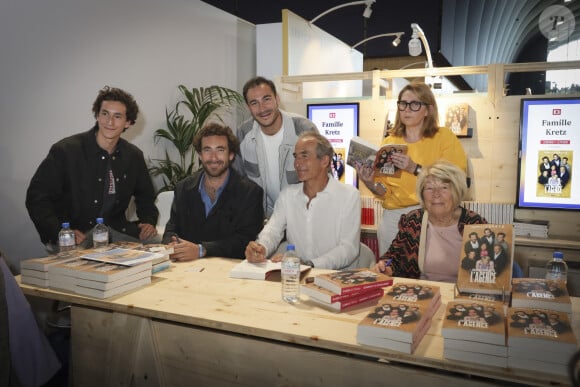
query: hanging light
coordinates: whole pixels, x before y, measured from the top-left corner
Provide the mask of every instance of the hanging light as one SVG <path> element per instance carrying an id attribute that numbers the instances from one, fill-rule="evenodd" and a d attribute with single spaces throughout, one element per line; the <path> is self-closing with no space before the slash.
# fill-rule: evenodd
<path id="1" fill-rule="evenodd" d="M 309 21 L 309 24 L 313 24 L 314 22 L 327 14 L 344 7 L 358 5 L 366 5 L 366 6 L 363 12 L 363 17 L 369 19 L 372 13 L 372 9 L 371 7 L 377 0 L 362 0 L 360 1 L 355 1 L 339 5 L 331 8 L 323 12 Z"/>

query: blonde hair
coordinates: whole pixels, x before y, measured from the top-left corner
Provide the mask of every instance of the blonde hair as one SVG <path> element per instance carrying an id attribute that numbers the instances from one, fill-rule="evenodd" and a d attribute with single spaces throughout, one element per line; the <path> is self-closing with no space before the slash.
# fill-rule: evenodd
<path id="1" fill-rule="evenodd" d="M 398 96 L 398 101 L 400 100 L 404 92 L 410 91 L 416 95 L 419 101 L 427 105 L 428 113 L 423 122 L 421 133 L 422 137 L 432 138 L 439 129 L 439 120 L 437 103 L 434 95 L 428 85 L 422 82 L 415 81 L 403 87 Z M 389 135 L 400 137 L 404 137 L 406 133 L 406 127 L 401 121 L 400 116 L 400 112 L 397 107 L 395 120 L 392 129 L 389 130 Z"/>
<path id="2" fill-rule="evenodd" d="M 445 160 L 440 160 L 429 166 L 424 167 L 418 177 L 416 189 L 417 196 L 420 200 L 421 207 L 424 207 L 423 190 L 426 184 L 427 178 L 432 178 L 443 183 L 450 184 L 454 207 L 458 207 L 460 205 L 468 190 L 466 180 L 466 175 L 463 170 L 450 162 Z"/>

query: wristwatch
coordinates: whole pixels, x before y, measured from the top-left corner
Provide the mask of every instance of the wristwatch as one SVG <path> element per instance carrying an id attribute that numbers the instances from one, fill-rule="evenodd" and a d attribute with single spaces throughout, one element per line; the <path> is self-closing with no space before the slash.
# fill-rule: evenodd
<path id="1" fill-rule="evenodd" d="M 422 169 L 422 166 L 421 165 L 417 163 L 414 171 L 413 174 L 416 176 L 421 173 Z"/>

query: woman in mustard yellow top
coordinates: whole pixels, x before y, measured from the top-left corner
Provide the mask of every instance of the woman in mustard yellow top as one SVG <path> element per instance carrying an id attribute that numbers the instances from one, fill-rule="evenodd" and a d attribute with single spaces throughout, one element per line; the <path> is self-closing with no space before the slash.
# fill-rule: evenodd
<path id="1" fill-rule="evenodd" d="M 407 154 L 395 153 L 392 157 L 394 165 L 403 171 L 400 177 L 382 176 L 375 178 L 373 169 L 369 167 L 363 167 L 358 170 L 359 177 L 372 192 L 383 200 L 384 213 L 379 225 L 378 236 L 380 253 L 382 254 L 387 250 L 398 231 L 398 222 L 401 215 L 420 207 L 416 192 L 417 176 L 421 170 L 422 166 L 430 165 L 441 159 L 449 161 L 461 168 L 465 173 L 467 168 L 467 158 L 462 146 L 456 136 L 449 128 L 439 127 L 439 120 L 436 100 L 429 86 L 421 82 L 414 82 L 404 87 L 399 94 L 397 102 L 397 112 L 393 128 L 389 130 L 388 135 L 383 141 L 383 145 L 390 144 L 407 144 Z"/>

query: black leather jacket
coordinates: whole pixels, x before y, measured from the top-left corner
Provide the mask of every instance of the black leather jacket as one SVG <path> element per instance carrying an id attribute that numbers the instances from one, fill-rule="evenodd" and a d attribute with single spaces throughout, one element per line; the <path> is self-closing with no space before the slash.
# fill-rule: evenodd
<path id="1" fill-rule="evenodd" d="M 101 214 L 107 164 L 107 152 L 98 146 L 95 135 L 97 128 L 96 124 L 91 130 L 65 138 L 54 144 L 34 175 L 27 190 L 26 206 L 43 243 L 58 243 L 58 233 L 64 220 L 70 222 L 71 228 L 86 232 L 94 226 L 96 218 L 102 216 L 106 225 L 118 231 L 138 238 L 140 230 L 136 223 L 129 222 L 124 215 L 132 196 L 135 196 L 135 201 L 139 223 L 157 224 L 158 211 L 154 203 L 155 193 L 141 149 L 121 138 L 118 143 L 116 151 L 110 156 L 113 174 L 115 178 L 116 194 L 112 208 L 105 214 Z"/>

